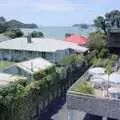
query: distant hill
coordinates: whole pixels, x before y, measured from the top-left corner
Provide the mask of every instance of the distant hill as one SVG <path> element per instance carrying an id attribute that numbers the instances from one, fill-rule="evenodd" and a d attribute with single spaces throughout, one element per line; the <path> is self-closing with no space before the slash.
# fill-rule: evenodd
<path id="1" fill-rule="evenodd" d="M 33 24 L 26 24 L 22 22 L 15 20 L 5 21 L 7 20 L 3 17 L 0 17 L 0 32 L 3 32 L 7 29 L 22 28 L 38 28 L 38 26 L 37 25 L 32 23 Z"/>
<path id="2" fill-rule="evenodd" d="M 37 28 L 39 27 L 35 24 L 26 24 L 16 20 L 11 20 L 7 22 L 8 27 L 11 28 Z"/>
<path id="3" fill-rule="evenodd" d="M 92 27 L 95 25 L 89 24 L 75 24 L 71 26 L 73 27 L 77 27 L 85 29 L 89 29 L 87 28 Z"/>

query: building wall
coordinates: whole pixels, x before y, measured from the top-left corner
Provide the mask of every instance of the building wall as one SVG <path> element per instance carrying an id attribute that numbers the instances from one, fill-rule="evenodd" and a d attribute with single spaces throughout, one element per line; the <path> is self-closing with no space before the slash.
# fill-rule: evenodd
<path id="1" fill-rule="evenodd" d="M 109 32 L 108 37 L 108 45 L 110 52 L 116 53 L 120 53 L 120 32 Z"/>
<path id="2" fill-rule="evenodd" d="M 12 60 L 15 61 L 13 60 L 17 61 L 21 61 L 30 59 L 40 57 L 42 57 L 54 63 L 57 62 L 61 61 L 66 55 L 69 55 L 69 50 L 64 50 L 53 52 L 44 52 L 30 51 L 26 51 L 22 50 L 24 51 L 12 50 L 0 50 L 0 59 Z"/>
<path id="3" fill-rule="evenodd" d="M 118 119 L 120 118 L 120 100 L 116 99 L 108 99 L 96 97 L 89 96 L 81 94 L 68 93 L 67 96 L 67 106 L 69 110 L 76 110 L 81 111 L 92 114 L 101 116 L 106 117 Z"/>
<path id="4" fill-rule="evenodd" d="M 63 58 L 68 56 L 69 54 L 69 50 L 67 48 L 66 50 L 62 51 L 64 50 L 60 51 L 57 51 L 55 54 L 55 58 L 54 58 L 56 62 L 58 62 L 62 60 L 63 60 Z"/>

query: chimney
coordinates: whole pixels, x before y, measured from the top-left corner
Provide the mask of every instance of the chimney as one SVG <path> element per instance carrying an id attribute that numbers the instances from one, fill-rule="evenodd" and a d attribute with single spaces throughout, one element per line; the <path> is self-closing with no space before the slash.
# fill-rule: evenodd
<path id="1" fill-rule="evenodd" d="M 27 43 L 32 43 L 31 37 L 32 39 L 31 34 L 28 33 L 27 39 Z"/>

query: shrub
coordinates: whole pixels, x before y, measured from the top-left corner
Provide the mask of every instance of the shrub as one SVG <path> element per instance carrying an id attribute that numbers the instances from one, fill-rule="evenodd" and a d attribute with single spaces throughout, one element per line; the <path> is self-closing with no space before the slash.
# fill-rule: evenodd
<path id="1" fill-rule="evenodd" d="M 113 63 L 113 61 L 109 59 L 102 59 L 101 58 L 97 59 L 97 62 L 93 64 L 95 65 L 93 66 L 100 67 L 106 67 L 109 62 Z"/>
<path id="2" fill-rule="evenodd" d="M 73 88 L 73 91 L 78 92 L 80 92 L 86 94 L 94 94 L 94 89 L 90 84 L 90 83 L 86 81 L 87 82 L 81 83 L 77 85 Z"/>
<path id="3" fill-rule="evenodd" d="M 4 33 L 5 35 L 11 38 L 21 37 L 25 34 L 19 29 L 13 29 L 15 30 L 10 30 Z"/>
<path id="4" fill-rule="evenodd" d="M 33 75 L 33 77 L 35 80 L 39 80 L 46 76 L 47 75 L 44 70 L 41 70 L 37 72 Z"/>
<path id="5" fill-rule="evenodd" d="M 43 37 L 44 37 L 44 34 L 41 32 L 33 31 L 31 34 L 31 35 L 33 38 L 38 37 L 38 38 Z"/>
<path id="6" fill-rule="evenodd" d="M 81 54 L 79 55 L 72 55 L 64 58 L 60 63 L 62 65 L 66 65 L 77 64 L 84 60 L 84 56 Z"/>

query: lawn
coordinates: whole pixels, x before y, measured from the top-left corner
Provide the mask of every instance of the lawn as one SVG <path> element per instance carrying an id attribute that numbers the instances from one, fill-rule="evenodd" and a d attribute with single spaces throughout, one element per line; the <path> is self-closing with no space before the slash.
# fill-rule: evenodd
<path id="1" fill-rule="evenodd" d="M 9 67 L 10 66 L 15 64 L 16 62 L 9 61 L 5 60 L 0 60 L 0 70 L 2 70 Z"/>

